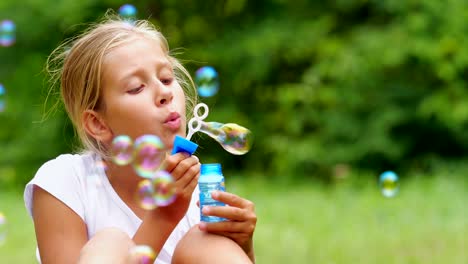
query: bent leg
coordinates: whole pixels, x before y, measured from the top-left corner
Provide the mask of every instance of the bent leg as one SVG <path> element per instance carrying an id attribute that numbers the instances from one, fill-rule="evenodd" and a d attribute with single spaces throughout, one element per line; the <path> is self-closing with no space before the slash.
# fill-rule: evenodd
<path id="1" fill-rule="evenodd" d="M 107 228 L 98 232 L 85 244 L 80 253 L 78 264 L 112 263 L 121 264 L 128 262 L 129 254 L 130 249 L 135 245 L 132 239 L 124 232 L 116 228 Z"/>
<path id="2" fill-rule="evenodd" d="M 235 264 L 239 264 L 252 263 L 244 251 L 232 240 L 226 237 L 201 231 L 197 225 L 190 229 L 188 233 L 180 240 L 173 254 L 172 263 L 176 264 L 183 263 L 201 263 L 208 264 L 212 263 Z"/>

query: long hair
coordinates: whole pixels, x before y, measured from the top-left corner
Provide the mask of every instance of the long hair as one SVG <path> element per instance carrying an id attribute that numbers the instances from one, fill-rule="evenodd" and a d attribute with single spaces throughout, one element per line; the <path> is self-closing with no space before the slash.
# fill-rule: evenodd
<path id="1" fill-rule="evenodd" d="M 108 158 L 108 150 L 98 141 L 86 133 L 82 120 L 82 113 L 86 110 L 96 110 L 105 108 L 105 102 L 101 101 L 102 89 L 103 60 L 111 50 L 132 40 L 137 36 L 144 37 L 157 42 L 160 46 L 172 65 L 177 80 L 185 92 L 187 120 L 193 113 L 193 109 L 197 101 L 197 95 L 196 88 L 190 74 L 176 58 L 171 54 L 167 40 L 159 30 L 146 20 L 140 20 L 130 23 L 115 15 L 107 14 L 101 22 L 92 25 L 78 36 L 64 42 L 52 52 L 47 61 L 46 68 L 51 77 L 52 87 L 60 82 L 60 94 L 67 113 L 73 124 L 76 132 L 85 151 L 92 151 Z"/>

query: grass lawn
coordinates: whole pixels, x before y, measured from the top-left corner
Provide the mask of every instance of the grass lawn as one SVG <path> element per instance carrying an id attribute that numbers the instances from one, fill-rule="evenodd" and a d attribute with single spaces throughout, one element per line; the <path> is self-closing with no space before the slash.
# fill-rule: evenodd
<path id="1" fill-rule="evenodd" d="M 465 205 L 468 201 L 468 181 L 449 177 L 426 178 L 422 177 L 414 177 L 409 180 L 401 180 L 399 194 L 392 198 L 386 198 L 381 195 L 375 183 L 344 182 L 332 187 L 325 188 L 314 183 L 303 183 L 296 186 L 273 184 L 261 179 L 243 180 L 226 177 L 227 189 L 243 196 L 255 202 L 258 220 L 255 236 L 257 263 L 417 263 L 468 263 L 468 211 Z M 0 193 L 0 210 L 7 218 L 7 235 L 5 243 L 0 248 L 0 263 L 34 263 L 35 240 L 32 223 L 24 208 L 21 192 Z"/>
<path id="2" fill-rule="evenodd" d="M 0 211 L 5 215 L 6 222 L 0 229 L 5 236 L 3 243 L 0 242 L 0 263 L 35 263 L 35 250 L 36 244 L 33 225 L 32 221 L 25 208 L 21 192 L 5 192 L 0 189 Z"/>

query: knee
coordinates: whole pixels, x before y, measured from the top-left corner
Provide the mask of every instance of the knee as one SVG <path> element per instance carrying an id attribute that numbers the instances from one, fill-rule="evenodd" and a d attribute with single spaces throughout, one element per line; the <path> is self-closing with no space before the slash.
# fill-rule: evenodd
<path id="1" fill-rule="evenodd" d="M 94 246 L 105 247 L 110 246 L 121 249 L 127 248 L 131 248 L 134 244 L 133 240 L 123 231 L 117 228 L 112 227 L 106 228 L 99 231 L 89 240 L 85 247 L 88 246 Z"/>
<path id="2" fill-rule="evenodd" d="M 105 228 L 97 232 L 93 238 L 97 238 L 100 237 L 104 238 L 108 240 L 112 240 L 114 239 L 123 241 L 127 241 L 131 240 L 129 236 L 123 231 L 115 227 L 107 227 L 109 228 Z"/>
<path id="3" fill-rule="evenodd" d="M 124 232 L 116 228 L 106 228 L 96 233 L 85 245 L 81 250 L 79 259 L 78 263 L 121 263 L 121 261 L 126 259 L 129 251 L 131 247 L 135 245 L 132 239 Z"/>
<path id="4" fill-rule="evenodd" d="M 238 264 L 252 263 L 243 250 L 232 240 L 226 237 L 214 234 L 204 232 L 198 229 L 198 226 L 194 226 L 189 231 L 179 242 L 177 245 L 173 255 L 172 262 L 176 264 L 181 263 L 215 263 Z"/>

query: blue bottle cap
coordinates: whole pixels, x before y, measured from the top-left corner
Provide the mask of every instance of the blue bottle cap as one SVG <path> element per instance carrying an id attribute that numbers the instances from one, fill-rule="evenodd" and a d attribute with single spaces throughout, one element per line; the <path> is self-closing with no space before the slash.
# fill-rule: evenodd
<path id="1" fill-rule="evenodd" d="M 176 136 L 174 141 L 173 148 L 171 154 L 175 154 L 181 152 L 185 152 L 190 154 L 191 155 L 195 152 L 198 146 L 197 144 L 186 139 L 177 135 Z"/>
<path id="2" fill-rule="evenodd" d="M 201 175 L 215 174 L 222 175 L 222 173 L 221 164 L 217 163 L 213 163 L 209 164 L 201 164 Z"/>

